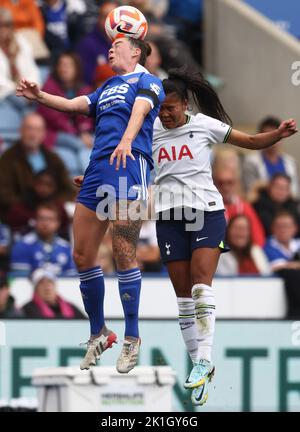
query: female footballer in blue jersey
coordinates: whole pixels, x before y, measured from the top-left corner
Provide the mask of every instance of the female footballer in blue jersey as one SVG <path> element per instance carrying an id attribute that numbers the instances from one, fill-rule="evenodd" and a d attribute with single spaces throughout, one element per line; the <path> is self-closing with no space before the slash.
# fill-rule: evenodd
<path id="1" fill-rule="evenodd" d="M 211 358 L 215 321 L 215 296 L 211 285 L 221 251 L 225 251 L 224 241 L 226 226 L 223 200 L 213 182 L 211 168 L 212 144 L 227 142 L 239 147 L 258 150 L 271 146 L 283 138 L 289 137 L 297 132 L 295 120 L 291 119 L 283 122 L 277 130 L 252 136 L 232 129 L 230 120 L 215 92 L 199 73 L 192 73 L 183 68 L 170 71 L 168 79 L 162 82 L 166 97 L 154 126 L 153 156 L 156 173 L 155 209 L 157 214 L 157 236 L 162 258 L 167 267 L 177 297 L 181 332 L 193 364 L 193 369 L 184 384 L 185 388 L 193 389 L 191 397 L 193 405 L 203 405 L 208 397 L 208 384 L 214 373 L 214 368 Z M 188 98 L 189 90 L 198 108 L 202 113 L 191 115 L 187 114 Z"/>
<path id="2" fill-rule="evenodd" d="M 16 94 L 63 112 L 78 113 L 94 116 L 96 121 L 95 140 L 90 160 L 83 179 L 79 177 L 74 179 L 80 190 L 76 205 L 73 227 L 74 235 L 74 258 L 79 274 L 81 291 L 84 305 L 90 321 L 90 338 L 87 344 L 87 352 L 80 365 L 81 369 L 88 369 L 95 364 L 99 356 L 116 341 L 116 335 L 105 327 L 103 306 L 104 298 L 104 284 L 103 273 L 97 261 L 98 250 L 109 224 L 109 215 L 105 217 L 107 204 L 110 210 L 115 210 L 115 217 L 112 221 L 113 251 L 118 273 L 119 290 L 125 318 L 125 338 L 122 350 L 117 362 L 117 370 L 121 373 L 128 373 L 137 363 L 140 342 L 138 326 L 138 313 L 141 283 L 141 274 L 136 261 L 136 247 L 142 220 L 134 220 L 126 214 L 131 201 L 146 201 L 150 170 L 153 166 L 152 155 L 152 145 L 153 123 L 158 114 L 164 95 L 160 79 L 148 73 L 143 66 L 151 50 L 148 44 L 140 40 L 129 38 L 115 40 L 109 52 L 109 63 L 117 75 L 109 79 L 93 93 L 86 96 L 81 96 L 70 100 L 41 91 L 37 84 L 24 79 L 20 81 Z"/>

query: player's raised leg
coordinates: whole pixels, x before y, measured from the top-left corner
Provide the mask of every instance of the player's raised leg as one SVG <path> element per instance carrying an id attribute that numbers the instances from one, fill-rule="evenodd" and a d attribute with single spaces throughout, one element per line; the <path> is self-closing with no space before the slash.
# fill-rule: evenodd
<path id="1" fill-rule="evenodd" d="M 80 203 L 77 203 L 73 221 L 74 241 L 74 251 L 73 256 L 79 273 L 81 293 L 85 309 L 89 317 L 90 323 L 90 338 L 87 344 L 87 352 L 79 367 L 82 369 L 88 369 L 95 364 L 98 357 L 116 341 L 116 335 L 106 328 L 105 324 L 103 307 L 105 291 L 103 273 L 101 268 L 97 260 L 99 246 L 104 236 L 108 226 L 108 220 L 102 221 L 98 220 L 94 211 L 89 209 Z"/>
<path id="2" fill-rule="evenodd" d="M 140 296 L 141 284 L 141 273 L 136 260 L 136 247 L 139 236 L 141 225 L 141 220 L 132 220 L 125 215 L 122 215 L 122 211 L 127 212 L 127 206 L 123 211 L 119 205 L 117 212 L 119 219 L 113 222 L 113 231 L 112 235 L 113 251 L 117 267 L 119 284 L 119 291 L 124 313 L 125 321 L 125 336 L 122 351 L 118 359 L 116 367 L 119 373 L 128 373 L 137 363 L 140 343 L 138 323 L 138 317 Z"/>
<path id="3" fill-rule="evenodd" d="M 172 261 L 167 263 L 167 267 L 170 278 L 176 294 L 178 307 L 178 316 L 181 332 L 185 345 L 193 364 L 197 363 L 198 346 L 199 342 L 198 338 L 198 334 L 195 321 L 195 306 L 194 301 L 191 296 L 191 291 L 192 285 L 190 273 L 190 261 L 179 260 L 177 261 Z"/>
<path id="4" fill-rule="evenodd" d="M 185 387 L 194 388 L 192 395 L 192 402 L 196 405 L 201 405 L 207 401 L 208 382 L 212 379 L 215 369 L 212 363 L 211 356 L 215 326 L 215 298 L 212 286 L 212 280 L 215 273 L 220 253 L 220 248 L 198 248 L 193 251 L 191 263 L 192 291 L 192 295 L 195 305 L 195 315 L 199 338 L 197 357 L 197 361 L 189 377 L 189 382 Z"/>

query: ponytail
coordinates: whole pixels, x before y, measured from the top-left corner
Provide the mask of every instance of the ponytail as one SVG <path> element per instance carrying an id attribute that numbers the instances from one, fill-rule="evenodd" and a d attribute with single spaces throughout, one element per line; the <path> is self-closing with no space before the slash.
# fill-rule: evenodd
<path id="1" fill-rule="evenodd" d="M 232 124 L 232 122 L 229 116 L 226 112 L 216 92 L 207 80 L 206 81 L 201 72 L 195 71 L 190 71 L 186 65 L 179 68 L 173 68 L 168 71 L 168 79 L 163 80 L 163 85 L 166 95 L 172 93 L 176 93 L 181 100 L 188 100 L 188 91 L 190 91 L 198 109 L 206 115 L 217 119 L 225 123 Z"/>

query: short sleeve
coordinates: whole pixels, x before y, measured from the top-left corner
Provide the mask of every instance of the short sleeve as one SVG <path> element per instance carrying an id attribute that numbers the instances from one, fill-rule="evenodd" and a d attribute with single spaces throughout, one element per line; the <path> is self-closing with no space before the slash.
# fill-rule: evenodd
<path id="1" fill-rule="evenodd" d="M 102 86 L 95 91 L 85 96 L 87 100 L 89 107 L 89 116 L 91 117 L 95 117 L 96 115 L 96 113 L 97 103 L 102 90 Z"/>
<path id="2" fill-rule="evenodd" d="M 232 128 L 230 125 L 208 116 L 204 116 L 205 118 L 205 129 L 208 131 L 209 135 L 209 139 L 212 144 L 221 143 L 226 143 L 229 137 L 232 130 Z"/>
<path id="3" fill-rule="evenodd" d="M 147 100 L 150 104 L 152 109 L 160 105 L 163 101 L 165 97 L 164 91 L 162 85 L 162 83 L 160 79 L 150 74 L 143 74 L 140 79 L 138 85 L 138 90 L 136 100 L 141 99 Z"/>

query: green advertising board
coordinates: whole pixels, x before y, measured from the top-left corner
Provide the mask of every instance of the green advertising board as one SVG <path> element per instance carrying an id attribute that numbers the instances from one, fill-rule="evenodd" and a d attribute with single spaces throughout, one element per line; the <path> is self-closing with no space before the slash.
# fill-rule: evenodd
<path id="1" fill-rule="evenodd" d="M 217 320 L 213 357 L 216 367 L 215 377 L 210 387 L 209 400 L 204 407 L 196 410 L 207 411 L 300 411 L 300 322 L 278 321 L 225 321 Z M 8 399 L 22 397 L 35 397 L 37 391 L 31 385 L 31 376 L 34 369 L 38 368 L 77 365 L 84 352 L 79 343 L 88 339 L 88 323 L 83 321 L 69 321 L 13 320 L 0 323 L 0 399 Z M 188 391 L 183 389 L 182 384 L 191 366 L 182 341 L 179 328 L 176 320 L 141 320 L 140 331 L 142 339 L 140 365 L 169 365 L 177 372 L 177 381 L 173 391 L 173 401 L 174 411 L 192 411 Z M 114 348 L 104 353 L 101 364 L 106 366 L 114 365 L 119 354 L 120 346 L 115 344 Z M 123 324 L 120 320 L 108 321 L 108 326 L 117 332 L 121 340 L 123 336 Z"/>

